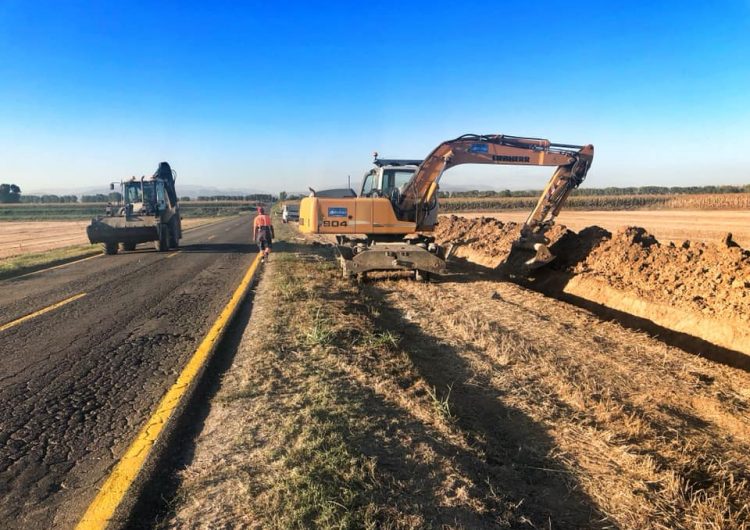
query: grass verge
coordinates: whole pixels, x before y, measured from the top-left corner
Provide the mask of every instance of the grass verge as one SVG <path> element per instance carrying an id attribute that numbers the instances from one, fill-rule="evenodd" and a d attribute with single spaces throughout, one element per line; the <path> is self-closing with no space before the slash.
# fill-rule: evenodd
<path id="1" fill-rule="evenodd" d="M 94 245 L 89 244 L 64 247 L 42 252 L 24 254 L 7 258 L 0 261 L 0 279 L 7 279 L 39 270 L 73 261 L 98 254 L 102 253 L 102 246 L 98 244 Z"/>
<path id="2" fill-rule="evenodd" d="M 450 387 L 433 388 L 421 378 L 403 344 L 401 330 L 381 325 L 380 315 L 385 309 L 375 293 L 341 279 L 328 248 L 294 244 L 296 234 L 283 225 L 278 231 L 282 241 L 276 244 L 254 299 L 253 313 L 234 364 L 225 376 L 190 461 L 180 473 L 180 487 L 157 525 L 166 527 L 321 528 L 423 528 L 427 527 L 490 528 L 531 520 L 518 500 L 502 493 L 503 488 L 476 445 L 459 430 L 451 403 Z M 532 518 L 541 525 L 545 518 Z"/>

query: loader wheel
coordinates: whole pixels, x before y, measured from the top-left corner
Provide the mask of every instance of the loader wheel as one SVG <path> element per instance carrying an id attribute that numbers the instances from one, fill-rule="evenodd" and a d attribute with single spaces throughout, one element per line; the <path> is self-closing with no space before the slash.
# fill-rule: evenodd
<path id="1" fill-rule="evenodd" d="M 136 244 L 134 243 L 123 243 L 122 245 L 122 249 L 125 251 L 134 251 L 136 247 Z"/>
<path id="2" fill-rule="evenodd" d="M 166 225 L 162 225 L 159 234 L 159 239 L 155 242 L 155 246 L 156 250 L 160 252 L 166 252 L 169 248 L 169 227 Z"/>
<path id="3" fill-rule="evenodd" d="M 179 240 L 177 235 L 177 231 L 175 230 L 173 225 L 169 227 L 169 232 L 168 239 L 169 247 L 173 249 L 177 249 L 179 246 Z"/>
<path id="4" fill-rule="evenodd" d="M 115 242 L 109 242 L 105 243 L 105 254 L 108 255 L 116 255 L 118 251 L 118 244 Z"/>

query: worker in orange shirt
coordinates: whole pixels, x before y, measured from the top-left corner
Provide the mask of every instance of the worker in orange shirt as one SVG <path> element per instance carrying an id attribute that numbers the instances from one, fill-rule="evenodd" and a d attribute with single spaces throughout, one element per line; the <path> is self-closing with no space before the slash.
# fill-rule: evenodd
<path id="1" fill-rule="evenodd" d="M 271 249 L 274 232 L 270 216 L 266 214 L 263 207 L 258 207 L 257 214 L 254 220 L 254 238 L 263 254 L 262 261 L 267 260 Z"/>

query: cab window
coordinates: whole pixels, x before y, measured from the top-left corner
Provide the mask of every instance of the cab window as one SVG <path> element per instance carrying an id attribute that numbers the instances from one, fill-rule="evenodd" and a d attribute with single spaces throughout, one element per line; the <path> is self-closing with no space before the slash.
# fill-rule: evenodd
<path id="1" fill-rule="evenodd" d="M 363 180 L 360 196 L 369 196 L 373 190 L 375 183 L 375 172 L 371 172 L 366 174 Z"/>
<path id="2" fill-rule="evenodd" d="M 126 201 L 129 203 L 137 203 L 142 202 L 141 191 L 141 187 L 140 183 L 135 183 L 127 186 L 126 189 Z"/>
<path id="3" fill-rule="evenodd" d="M 388 195 L 394 189 L 399 189 L 411 179 L 414 174 L 414 170 L 404 170 L 390 169 L 384 171 L 383 177 L 384 187 L 383 194 Z"/>
<path id="4" fill-rule="evenodd" d="M 156 185 L 156 195 L 157 203 L 161 204 L 165 204 L 166 203 L 164 186 L 162 182 L 158 182 Z"/>

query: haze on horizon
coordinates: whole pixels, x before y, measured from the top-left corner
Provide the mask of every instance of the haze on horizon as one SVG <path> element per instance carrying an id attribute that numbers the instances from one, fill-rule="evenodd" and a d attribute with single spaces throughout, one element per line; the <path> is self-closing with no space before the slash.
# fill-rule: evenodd
<path id="1" fill-rule="evenodd" d="M 442 141 L 467 133 L 499 133 L 547 138 L 562 143 L 594 143 L 597 152 L 585 186 L 750 184 L 746 155 L 750 138 L 750 4 L 745 0 L 690 5 L 674 1 L 644 5 L 601 6 L 597 3 L 539 2 L 523 7 L 501 3 L 379 2 L 351 6 L 344 2 L 196 3 L 25 2 L 10 0 L 0 4 L 0 182 L 17 183 L 22 190 L 94 187 L 132 175 L 151 174 L 160 160 L 168 160 L 179 173 L 178 183 L 279 192 L 343 186 L 350 174 L 354 187 L 371 163 L 373 150 L 389 157 L 421 158 Z M 453 186 L 469 184 L 515 189 L 541 188 L 551 171 L 525 168 L 467 166 L 448 172 L 441 183 Z"/>

